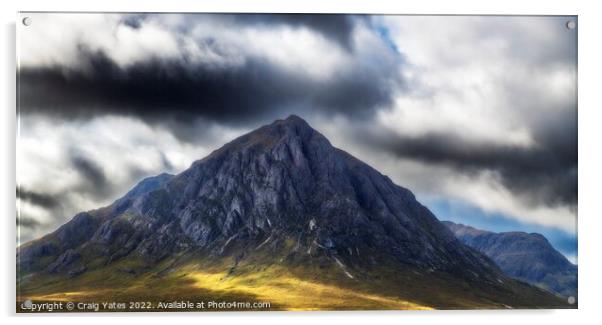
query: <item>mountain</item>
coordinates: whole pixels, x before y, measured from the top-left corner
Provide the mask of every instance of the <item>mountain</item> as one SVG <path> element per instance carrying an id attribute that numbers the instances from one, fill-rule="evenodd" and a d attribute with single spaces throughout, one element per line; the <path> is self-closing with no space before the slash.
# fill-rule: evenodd
<path id="1" fill-rule="evenodd" d="M 395 185 L 389 178 L 347 153 L 332 146 L 326 138 L 295 115 L 260 128 L 230 142 L 175 176 L 165 174 L 144 180 L 122 198 L 107 207 L 80 213 L 54 232 L 18 247 L 18 299 L 122 299 L 126 300 L 201 299 L 268 300 L 274 309 L 409 309 L 432 308 L 570 308 L 565 301 L 545 291 L 505 276 L 489 258 L 464 244 L 405 188 Z"/>
<path id="2" fill-rule="evenodd" d="M 498 233 L 481 230 L 447 221 L 442 222 L 465 244 L 483 253 L 489 257 L 509 276 L 535 285 L 564 296 L 577 296 L 577 266 L 571 263 L 549 243 L 545 237 L 537 233 L 513 232 L 506 232 Z"/>

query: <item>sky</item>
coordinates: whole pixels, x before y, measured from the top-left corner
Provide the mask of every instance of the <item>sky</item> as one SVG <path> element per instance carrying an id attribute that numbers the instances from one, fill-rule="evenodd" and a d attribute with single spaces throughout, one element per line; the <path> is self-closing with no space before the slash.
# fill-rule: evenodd
<path id="1" fill-rule="evenodd" d="M 18 91 L 17 198 L 20 242 L 43 236 L 69 220 L 75 213 L 104 206 L 119 198 L 141 179 L 164 172 L 177 173 L 239 135 L 292 114 L 300 115 L 332 142 L 390 177 L 399 185 L 409 189 L 442 220 L 450 220 L 492 231 L 542 232 L 567 258 L 576 263 L 577 245 L 577 31 L 565 25 L 576 17 L 540 16 L 426 16 L 247 14 L 88 14 L 32 13 L 30 26 L 18 25 Z"/>

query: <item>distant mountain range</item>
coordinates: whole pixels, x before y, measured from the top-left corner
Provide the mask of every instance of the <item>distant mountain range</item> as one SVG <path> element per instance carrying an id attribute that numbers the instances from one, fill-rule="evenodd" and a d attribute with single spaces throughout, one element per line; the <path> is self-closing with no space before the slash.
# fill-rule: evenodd
<path id="1" fill-rule="evenodd" d="M 577 296 L 577 266 L 571 263 L 549 243 L 545 237 L 537 233 L 513 232 L 504 232 L 498 233 L 481 230 L 468 226 L 447 221 L 442 222 L 465 244 L 483 253 L 489 257 L 509 276 L 535 285 L 564 296 Z"/>
<path id="2" fill-rule="evenodd" d="M 433 308 L 574 308 L 564 300 L 538 288 L 506 276 L 490 258 L 463 243 L 406 189 L 396 185 L 387 177 L 349 154 L 332 146 L 326 138 L 297 116 L 290 116 L 237 138 L 177 175 L 163 174 L 143 180 L 123 197 L 106 207 L 78 214 L 56 231 L 19 247 L 17 252 L 18 300 L 97 299 L 158 301 L 164 299 L 200 299 L 268 300 L 274 309 L 410 309 Z"/>

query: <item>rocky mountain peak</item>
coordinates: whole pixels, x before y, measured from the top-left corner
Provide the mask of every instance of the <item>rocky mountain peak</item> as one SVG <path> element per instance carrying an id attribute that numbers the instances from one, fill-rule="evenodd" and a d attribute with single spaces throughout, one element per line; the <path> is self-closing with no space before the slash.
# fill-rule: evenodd
<path id="1" fill-rule="evenodd" d="M 280 119 L 270 124 L 261 127 L 230 142 L 214 152 L 215 155 L 226 154 L 236 151 L 260 150 L 265 151 L 282 149 L 284 147 L 297 149 L 307 145 L 318 146 L 330 150 L 332 147 L 329 141 L 321 134 L 314 129 L 303 119 L 295 115 L 292 115 L 285 119 Z"/>
<path id="2" fill-rule="evenodd" d="M 185 250 L 201 250 L 220 255 L 230 251 L 244 256 L 258 247 L 276 249 L 289 242 L 296 243 L 286 249 L 291 256 L 322 256 L 337 263 L 351 276 L 353 267 L 359 268 L 374 263 L 380 258 L 431 270 L 442 270 L 463 276 L 496 277 L 498 271 L 492 263 L 481 255 L 461 244 L 445 226 L 441 224 L 429 210 L 418 202 L 410 191 L 394 184 L 389 178 L 347 153 L 332 146 L 326 138 L 298 116 L 293 115 L 285 119 L 276 121 L 240 137 L 193 164 L 189 169 L 175 176 L 162 175 L 144 180 L 110 207 L 86 215 L 90 229 L 84 239 L 79 236 L 76 243 L 70 243 L 69 236 L 62 236 L 59 242 L 53 242 L 57 251 L 67 248 L 75 250 L 67 257 L 75 256 L 79 246 L 104 246 L 103 254 L 110 262 L 133 254 L 157 261 Z"/>

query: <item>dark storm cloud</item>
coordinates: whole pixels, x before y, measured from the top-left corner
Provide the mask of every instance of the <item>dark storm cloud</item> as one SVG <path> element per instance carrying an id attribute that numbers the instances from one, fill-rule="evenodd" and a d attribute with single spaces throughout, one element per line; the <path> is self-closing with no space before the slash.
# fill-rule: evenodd
<path id="1" fill-rule="evenodd" d="M 234 30 L 262 26 L 269 30 L 275 27 L 288 26 L 292 28 L 305 27 L 318 33 L 344 50 L 353 59 L 349 65 L 336 70 L 326 78 L 313 78 L 301 67 L 293 69 L 279 65 L 257 54 L 237 53 L 244 56 L 244 63 L 223 66 L 194 60 L 184 54 L 178 58 L 162 59 L 152 55 L 124 66 L 115 62 L 110 53 L 92 49 L 82 42 L 77 46 L 78 60 L 71 65 L 49 65 L 23 66 L 19 69 L 20 109 L 22 113 L 38 113 L 69 118 L 89 118 L 94 115 L 113 114 L 136 116 L 148 122 L 169 127 L 177 136 L 188 140 L 187 136 L 198 136 L 198 131 L 185 130 L 200 119 L 232 124 L 246 124 L 281 117 L 293 112 L 316 111 L 327 114 L 340 113 L 354 117 L 371 115 L 375 109 L 390 105 L 394 93 L 403 87 L 398 71 L 400 62 L 384 58 L 363 60 L 353 55 L 352 33 L 357 24 L 366 20 L 366 16 L 340 15 L 273 14 L 219 15 L 198 14 L 180 15 L 131 14 L 123 16 L 118 23 L 134 29 L 144 28 L 144 21 L 150 20 L 163 26 L 178 39 L 193 37 L 196 24 L 215 22 Z M 223 51 L 219 36 L 195 38 L 195 42 L 215 55 L 228 57 Z M 277 48 L 279 40 L 275 37 L 273 46 Z M 306 64 L 318 66 L 320 62 L 307 62 Z"/>
<path id="2" fill-rule="evenodd" d="M 19 186 L 16 190 L 16 194 L 17 198 L 27 201 L 35 205 L 45 208 L 53 209 L 59 205 L 59 202 L 55 196 L 43 193 L 34 192 L 29 190 L 22 187 L 20 189 Z"/>
<path id="3" fill-rule="evenodd" d="M 105 175 L 101 167 L 95 162 L 84 155 L 79 153 L 71 153 L 70 158 L 71 165 L 79 174 L 82 181 L 80 192 L 85 193 L 89 193 L 99 198 L 103 198 L 112 193 L 112 188 L 111 184 Z"/>
<path id="4" fill-rule="evenodd" d="M 503 185 L 527 203 L 536 205 L 543 204 L 550 206 L 568 206 L 575 207 L 577 202 L 577 132 L 561 132 L 561 134 L 541 134 L 535 147 L 522 147 L 471 142 L 453 135 L 432 133 L 418 137 L 402 137 L 392 132 L 377 130 L 367 130 L 357 139 L 365 144 L 383 149 L 393 155 L 418 161 L 450 167 L 457 172 L 471 175 L 484 171 L 493 171 L 499 175 Z"/>
<path id="5" fill-rule="evenodd" d="M 146 14 L 127 14 L 129 15 L 125 15 L 121 21 L 124 25 L 128 26 L 135 29 L 139 29 L 142 25 L 142 22 L 149 16 Z"/>
<path id="6" fill-rule="evenodd" d="M 177 22 L 173 25 L 177 27 L 175 30 L 180 33 L 186 33 L 193 29 L 199 21 L 204 21 L 215 22 L 226 25 L 231 28 L 262 27 L 268 29 L 285 26 L 293 28 L 305 28 L 321 34 L 325 38 L 337 43 L 342 47 L 348 50 L 352 50 L 352 33 L 357 21 L 366 21 L 369 17 L 365 15 L 323 14 L 292 14 L 193 14 L 179 15 Z M 124 23 L 134 27 L 139 27 L 143 20 L 157 18 L 160 20 L 164 18 L 170 18 L 170 14 L 140 14 L 136 15 L 127 15 L 124 19 Z"/>
<path id="7" fill-rule="evenodd" d="M 30 229 L 34 229 L 40 226 L 40 222 L 33 218 L 28 217 L 24 216 L 21 216 L 16 218 L 16 223 L 17 227 L 21 227 Z"/>
<path id="8" fill-rule="evenodd" d="M 160 152 L 161 160 L 163 166 L 163 170 L 166 172 L 171 172 L 175 171 L 175 167 L 174 166 L 169 160 L 167 156 L 164 152 Z"/>
<path id="9" fill-rule="evenodd" d="M 239 15 L 233 16 L 233 20 L 240 24 L 247 25 L 247 24 L 262 25 L 269 27 L 276 25 L 285 25 L 293 27 L 304 27 L 320 33 L 326 38 L 336 42 L 348 49 L 352 49 L 352 41 L 351 37 L 356 19 L 364 19 L 366 16 L 356 15 L 326 14 L 268 14 L 264 15 L 254 14 L 248 15 Z"/>
<path id="10" fill-rule="evenodd" d="M 50 216 L 55 220 L 63 222 L 65 217 L 65 207 L 69 207 L 73 205 L 69 200 L 68 193 L 64 192 L 58 193 L 49 193 L 37 191 L 31 191 L 22 187 L 18 187 L 16 192 L 18 198 L 45 211 Z M 30 215 L 21 215 L 17 220 L 17 226 L 25 227 L 32 230 L 45 225 L 32 216 Z"/>
<path id="11" fill-rule="evenodd" d="M 122 68 L 101 52 L 92 53 L 80 47 L 80 53 L 87 66 L 85 70 L 58 66 L 29 68 L 25 67 L 20 70 L 21 113 L 40 113 L 71 118 L 87 118 L 93 115 L 110 113 L 137 116 L 147 121 L 175 127 L 176 135 L 180 135 L 179 125 L 194 122 L 195 117 L 230 123 L 256 121 L 283 116 L 294 109 L 319 110 L 324 113 L 340 112 L 352 116 L 370 115 L 374 109 L 390 104 L 393 90 L 391 85 L 401 83 L 395 69 L 356 66 L 337 72 L 326 81 L 316 81 L 305 75 L 279 68 L 262 59 L 250 58 L 240 67 L 219 68 L 189 63 L 182 60 L 163 60 L 151 59 Z"/>

